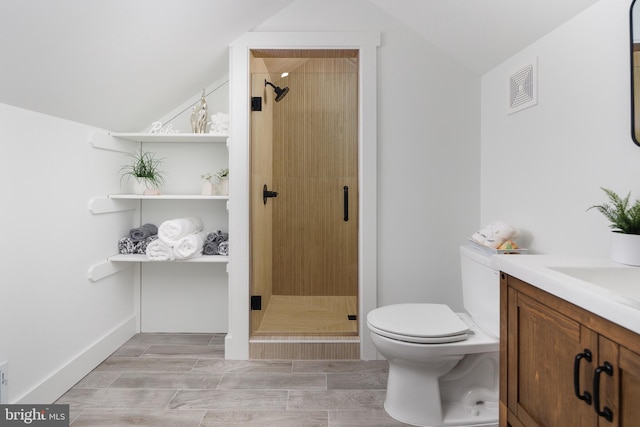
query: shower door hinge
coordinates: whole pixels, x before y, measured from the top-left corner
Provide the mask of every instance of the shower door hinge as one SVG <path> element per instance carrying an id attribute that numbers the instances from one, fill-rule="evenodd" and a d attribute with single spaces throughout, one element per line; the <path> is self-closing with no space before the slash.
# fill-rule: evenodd
<path id="1" fill-rule="evenodd" d="M 251 296 L 251 310 L 261 310 L 261 296 Z"/>

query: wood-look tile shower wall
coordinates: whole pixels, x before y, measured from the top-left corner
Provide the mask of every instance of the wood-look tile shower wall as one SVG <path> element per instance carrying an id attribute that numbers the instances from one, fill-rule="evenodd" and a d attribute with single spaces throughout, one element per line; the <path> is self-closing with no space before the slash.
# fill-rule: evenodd
<path id="1" fill-rule="evenodd" d="M 272 295 L 357 295 L 358 171 L 358 110 L 358 67 L 356 58 L 312 58 L 305 62 L 287 77 L 273 83 L 279 86 L 291 88 L 288 94 L 280 103 L 273 103 L 273 147 L 272 158 L 273 188 L 280 193 L 273 206 L 272 253 Z M 349 186 L 349 221 L 343 221 L 343 186 Z M 272 92 L 268 99 L 273 100 Z"/>

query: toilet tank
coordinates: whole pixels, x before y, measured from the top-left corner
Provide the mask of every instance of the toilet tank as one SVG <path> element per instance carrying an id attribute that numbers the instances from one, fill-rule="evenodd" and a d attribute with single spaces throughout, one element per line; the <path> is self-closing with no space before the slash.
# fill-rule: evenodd
<path id="1" fill-rule="evenodd" d="M 500 312 L 499 308 L 500 296 L 500 283 L 499 272 L 491 267 L 491 255 L 480 248 L 469 246 L 460 246 L 461 272 L 464 308 L 483 329 L 499 338 L 500 322 Z"/>

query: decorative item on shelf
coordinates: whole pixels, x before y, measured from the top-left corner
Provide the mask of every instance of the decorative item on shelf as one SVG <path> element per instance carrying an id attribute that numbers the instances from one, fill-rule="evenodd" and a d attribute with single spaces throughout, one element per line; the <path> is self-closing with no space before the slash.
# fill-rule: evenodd
<path id="1" fill-rule="evenodd" d="M 228 135 L 229 131 L 229 115 L 225 113 L 220 112 L 211 115 L 210 129 L 209 132 L 214 135 Z"/>
<path id="2" fill-rule="evenodd" d="M 140 194 L 155 195 L 160 194 L 159 189 L 165 182 L 163 175 L 159 168 L 163 159 L 157 159 L 154 153 L 144 151 L 142 148 L 131 156 L 133 160 L 130 164 L 126 165 L 121 168 L 121 186 L 124 178 L 134 178 L 134 194 Z"/>
<path id="3" fill-rule="evenodd" d="M 218 179 L 217 190 L 217 194 L 222 195 L 229 195 L 229 168 L 222 168 L 215 174 Z"/>
<path id="4" fill-rule="evenodd" d="M 602 187 L 602 189 L 607 195 L 611 204 L 604 204 L 591 206 L 588 210 L 595 208 L 607 218 L 610 222 L 610 226 L 613 230 L 611 241 L 611 259 L 615 262 L 622 264 L 636 266 L 640 266 L 640 200 L 636 200 L 630 207 L 630 191 L 624 199 L 611 190 Z"/>
<path id="5" fill-rule="evenodd" d="M 162 122 L 157 122 L 152 123 L 149 133 L 156 134 L 176 134 L 180 133 L 180 130 L 174 129 L 172 124 L 168 124 L 164 129 Z"/>
<path id="6" fill-rule="evenodd" d="M 216 193 L 216 184 L 215 184 L 211 181 L 214 176 L 209 173 L 205 173 L 207 174 L 202 174 L 201 177 L 203 181 L 202 183 L 201 194 L 206 196 L 215 195 Z"/>
<path id="7" fill-rule="evenodd" d="M 208 114 L 208 109 L 207 104 L 205 98 L 205 90 L 203 89 L 201 98 L 199 102 L 193 107 L 190 119 L 193 133 L 205 133 L 207 124 Z"/>

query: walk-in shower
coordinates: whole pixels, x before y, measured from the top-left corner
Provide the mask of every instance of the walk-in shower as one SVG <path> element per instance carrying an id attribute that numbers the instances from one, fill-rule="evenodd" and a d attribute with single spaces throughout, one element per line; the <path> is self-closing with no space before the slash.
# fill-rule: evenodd
<path id="1" fill-rule="evenodd" d="M 251 175 L 250 230 L 251 285 L 250 358 L 359 358 L 358 295 L 358 50 L 251 50 L 251 98 L 261 97 L 261 108 L 252 111 L 250 121 L 250 161 Z"/>

